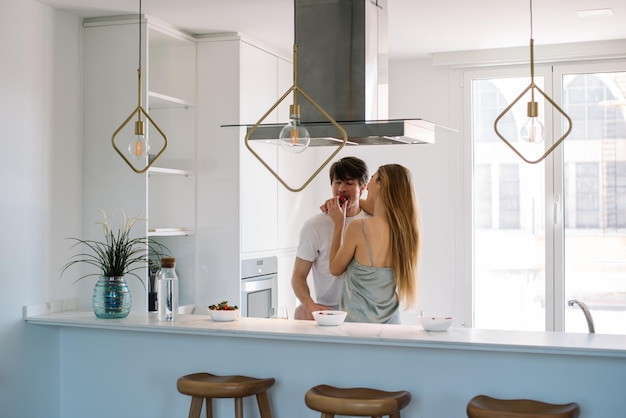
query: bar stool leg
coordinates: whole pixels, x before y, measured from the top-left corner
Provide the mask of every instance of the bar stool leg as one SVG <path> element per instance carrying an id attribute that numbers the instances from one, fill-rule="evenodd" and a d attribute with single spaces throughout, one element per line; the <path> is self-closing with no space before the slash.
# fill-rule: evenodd
<path id="1" fill-rule="evenodd" d="M 203 402 L 204 399 L 200 397 L 194 397 L 196 396 L 192 397 L 191 404 L 188 417 L 191 418 L 200 418 L 201 411 Z"/>
<path id="2" fill-rule="evenodd" d="M 267 392 L 263 392 L 256 395 L 258 407 L 259 407 L 260 415 L 261 418 L 271 418 L 271 414 L 268 396 Z"/>
<path id="3" fill-rule="evenodd" d="M 206 402 L 206 418 L 213 418 L 212 407 L 212 398 L 207 398 L 209 397 L 205 398 Z"/>
<path id="4" fill-rule="evenodd" d="M 235 418 L 243 418 L 243 398 L 235 398 L 234 402 L 235 404 Z"/>
<path id="5" fill-rule="evenodd" d="M 335 416 L 334 414 L 322 413 L 322 414 L 321 418 L 334 418 Z"/>

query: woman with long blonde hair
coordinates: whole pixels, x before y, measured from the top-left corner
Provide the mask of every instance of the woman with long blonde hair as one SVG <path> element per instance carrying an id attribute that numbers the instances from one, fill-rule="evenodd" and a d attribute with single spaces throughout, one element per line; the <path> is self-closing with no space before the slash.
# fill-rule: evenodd
<path id="1" fill-rule="evenodd" d="M 328 212 L 334 223 L 333 238 L 330 254 L 330 271 L 334 276 L 344 273 L 344 285 L 339 308 L 348 312 L 346 320 L 353 322 L 399 323 L 399 308 L 401 304 L 405 307 L 413 306 L 416 301 L 418 289 L 418 265 L 420 242 L 417 207 L 410 171 L 399 164 L 382 165 L 373 176 L 367 187 L 367 204 L 373 203 L 373 217 L 349 223 L 344 232 L 344 209 L 337 198 L 328 203 Z"/>

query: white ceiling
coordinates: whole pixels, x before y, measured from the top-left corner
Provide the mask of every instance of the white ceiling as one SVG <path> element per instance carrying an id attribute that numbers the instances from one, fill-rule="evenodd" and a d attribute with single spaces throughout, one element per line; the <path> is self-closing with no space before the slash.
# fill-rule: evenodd
<path id="1" fill-rule="evenodd" d="M 530 38 L 530 0 L 389 0 L 389 52 L 392 59 L 421 56 L 436 52 L 527 46 Z M 293 0 L 142 0 L 142 12 L 167 22 L 178 28 L 195 34 L 227 31 L 244 33 L 290 55 L 293 40 Z M 536 45 L 619 39 L 626 39 L 626 0 L 533 0 L 533 37 Z M 41 3 L 84 17 L 96 17 L 138 13 L 139 0 L 37 0 Z M 611 16 L 581 18 L 577 16 L 577 10 L 611 8 L 615 14 Z"/>

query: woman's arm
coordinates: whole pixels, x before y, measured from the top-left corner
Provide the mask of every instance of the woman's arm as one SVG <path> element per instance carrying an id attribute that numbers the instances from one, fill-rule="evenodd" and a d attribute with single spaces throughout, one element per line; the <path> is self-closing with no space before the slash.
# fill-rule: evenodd
<path id="1" fill-rule="evenodd" d="M 344 272 L 354 253 L 354 246 L 350 253 L 350 246 L 353 239 L 348 234 L 349 226 L 345 228 L 345 210 L 339 203 L 339 197 L 327 202 L 328 211 L 328 215 L 332 220 L 334 224 L 333 233 L 329 255 L 329 267 L 331 274 L 336 276 L 340 275 Z M 344 237 L 344 229 L 346 230 Z"/>
<path id="2" fill-rule="evenodd" d="M 375 204 L 373 200 L 364 199 L 360 199 L 360 208 L 372 216 L 374 212 L 374 208 Z"/>
<path id="3" fill-rule="evenodd" d="M 331 266 L 341 244 L 343 239 L 342 235 L 345 223 L 345 210 L 338 203 L 337 197 L 326 201 L 327 216 L 328 215 L 334 223 L 333 233 L 329 255 L 329 262 Z M 336 275 L 340 275 L 343 271 L 337 274 L 334 274 L 331 267 L 331 274 Z"/>
<path id="4" fill-rule="evenodd" d="M 356 221 L 348 224 L 342 241 L 342 232 L 343 226 L 338 227 L 336 223 L 333 232 L 333 239 L 329 256 L 329 266 L 331 274 L 337 276 L 343 274 L 349 264 L 353 258 L 356 250 L 357 235 L 360 222 Z"/>

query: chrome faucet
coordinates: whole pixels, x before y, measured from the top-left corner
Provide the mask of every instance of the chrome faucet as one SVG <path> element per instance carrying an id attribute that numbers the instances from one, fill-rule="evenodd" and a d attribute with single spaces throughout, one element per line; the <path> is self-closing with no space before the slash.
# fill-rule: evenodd
<path id="1" fill-rule="evenodd" d="M 568 302 L 568 306 L 573 306 L 576 304 L 581 308 L 585 316 L 587 323 L 589 331 L 589 333 L 595 333 L 595 329 L 593 319 L 591 315 L 590 311 L 587 305 L 583 302 L 579 300 L 573 299 L 575 300 L 569 300 Z"/>

